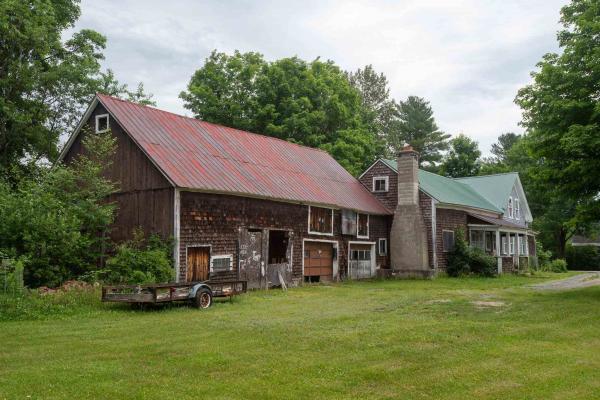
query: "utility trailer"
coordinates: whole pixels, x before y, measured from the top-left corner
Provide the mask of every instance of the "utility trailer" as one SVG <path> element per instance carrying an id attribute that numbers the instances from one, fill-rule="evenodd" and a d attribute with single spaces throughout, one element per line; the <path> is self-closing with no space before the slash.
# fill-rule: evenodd
<path id="1" fill-rule="evenodd" d="M 213 297 L 227 297 L 231 298 L 236 295 L 246 292 L 247 288 L 247 281 L 206 281 L 202 282 L 173 283 L 142 285 L 126 285 L 102 286 L 102 302 L 121 302 L 140 305 L 147 304 L 154 304 L 178 301 L 189 301 L 196 307 L 202 309 L 209 308 L 212 304 Z"/>

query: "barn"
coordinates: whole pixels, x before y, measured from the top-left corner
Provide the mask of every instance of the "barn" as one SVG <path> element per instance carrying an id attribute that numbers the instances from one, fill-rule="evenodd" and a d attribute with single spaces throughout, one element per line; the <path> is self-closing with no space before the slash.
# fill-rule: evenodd
<path id="1" fill-rule="evenodd" d="M 358 180 L 353 177 L 326 152 L 277 139 L 201 121 L 104 95 L 96 95 L 79 126 L 67 142 L 59 158 L 69 164 L 82 150 L 83 135 L 112 131 L 118 144 L 112 165 L 106 171 L 108 177 L 119 184 L 119 190 L 110 197 L 119 209 L 111 235 L 116 242 L 128 239 L 135 228 L 140 227 L 147 233 L 155 233 L 174 240 L 174 261 L 177 281 L 246 279 L 250 288 L 266 287 L 284 282 L 290 286 L 305 282 L 329 281 L 347 277 L 357 278 L 374 276 L 377 269 L 389 267 L 389 235 L 393 212 Z"/>

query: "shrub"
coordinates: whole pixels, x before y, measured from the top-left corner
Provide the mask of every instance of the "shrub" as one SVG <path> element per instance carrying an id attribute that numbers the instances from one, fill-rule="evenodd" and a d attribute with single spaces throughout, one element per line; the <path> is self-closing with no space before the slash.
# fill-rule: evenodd
<path id="1" fill-rule="evenodd" d="M 566 249 L 566 259 L 569 270 L 593 270 L 597 271 L 600 270 L 600 252 L 598 247 L 590 246 L 576 246 L 568 245 Z"/>
<path id="2" fill-rule="evenodd" d="M 152 235 L 146 240 L 142 231 L 138 230 L 134 232 L 134 238 L 130 241 L 122 244 L 117 248 L 117 252 L 114 256 L 109 258 L 106 263 L 106 268 L 100 270 L 93 274 L 93 278 L 105 283 L 118 284 L 144 284 L 166 282 L 173 280 L 174 274 L 170 252 L 170 247 L 168 243 L 162 240 L 156 235 Z"/>
<path id="3" fill-rule="evenodd" d="M 455 239 L 455 244 L 454 248 L 448 255 L 448 259 L 447 274 L 454 277 L 467 275 L 471 274 L 490 277 L 497 273 L 497 268 L 496 259 L 492 256 L 486 254 L 483 250 L 469 247 L 465 239 L 464 233 L 460 229 L 456 231 Z"/>
<path id="4" fill-rule="evenodd" d="M 567 262 L 563 259 L 556 259 L 544 265 L 543 268 L 544 271 L 560 273 L 563 272 L 567 272 Z"/>
<path id="5" fill-rule="evenodd" d="M 476 248 L 472 248 L 470 251 L 470 260 L 469 264 L 471 267 L 471 272 L 477 275 L 489 277 L 493 276 L 497 274 L 497 263 L 496 258 L 487 254 L 483 250 Z"/>

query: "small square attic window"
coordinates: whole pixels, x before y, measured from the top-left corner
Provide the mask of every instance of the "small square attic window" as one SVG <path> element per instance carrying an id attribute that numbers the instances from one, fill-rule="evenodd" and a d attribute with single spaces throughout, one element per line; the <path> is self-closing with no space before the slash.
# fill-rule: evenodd
<path id="1" fill-rule="evenodd" d="M 97 115 L 95 118 L 95 131 L 96 133 L 100 133 L 105 132 L 109 130 L 109 116 L 108 114 L 105 114 L 101 115 Z"/>

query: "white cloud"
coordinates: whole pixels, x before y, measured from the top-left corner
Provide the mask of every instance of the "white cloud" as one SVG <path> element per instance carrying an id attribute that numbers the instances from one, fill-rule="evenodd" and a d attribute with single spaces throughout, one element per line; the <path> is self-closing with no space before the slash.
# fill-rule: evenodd
<path id="1" fill-rule="evenodd" d="M 467 0 L 457 1 L 428 0 L 352 2 L 330 1 L 281 2 L 277 1 L 150 1 L 98 1 L 83 0 L 82 16 L 76 28 L 94 28 L 108 37 L 105 66 L 112 68 L 120 79 L 132 85 L 141 80 L 154 95 L 159 107 L 178 113 L 186 113 L 178 95 L 212 49 L 229 52 L 234 50 L 262 52 L 269 59 L 296 55 L 309 60 L 318 57 L 333 60 L 345 69 L 353 70 L 370 63 L 387 76 L 396 100 L 415 94 L 430 99 L 440 128 L 452 134 L 462 132 L 479 141 L 485 153 L 499 134 L 506 131 L 519 131 L 520 110 L 513 102 L 517 89 L 529 82 L 529 73 L 544 53 L 556 50 L 555 32 L 558 28 L 559 10 L 566 0 L 494 1 Z"/>

